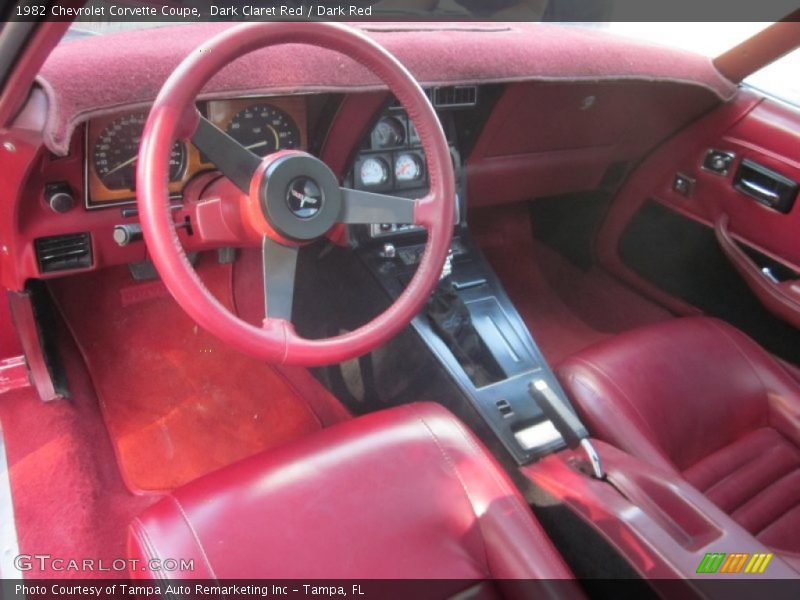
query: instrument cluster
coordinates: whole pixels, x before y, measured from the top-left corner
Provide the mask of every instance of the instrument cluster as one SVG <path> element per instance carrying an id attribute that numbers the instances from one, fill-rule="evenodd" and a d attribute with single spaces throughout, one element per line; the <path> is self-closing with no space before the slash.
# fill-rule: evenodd
<path id="1" fill-rule="evenodd" d="M 85 170 L 86 208 L 93 208 L 135 202 L 135 177 L 139 146 L 148 111 L 132 111 L 92 120 L 86 127 Z M 207 101 L 198 104 L 198 110 L 215 125 L 256 154 L 263 156 L 281 149 L 306 149 L 306 103 L 303 97 L 271 97 Z M 172 195 L 179 198 L 186 183 L 199 172 L 215 169 L 214 165 L 190 143 L 176 141 L 171 151 L 168 189 Z"/>

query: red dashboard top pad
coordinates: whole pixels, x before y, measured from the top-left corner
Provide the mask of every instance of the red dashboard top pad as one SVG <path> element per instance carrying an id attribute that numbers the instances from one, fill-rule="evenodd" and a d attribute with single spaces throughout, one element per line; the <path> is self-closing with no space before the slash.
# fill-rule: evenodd
<path id="1" fill-rule="evenodd" d="M 358 26 L 400 60 L 420 83 L 429 85 L 470 82 L 639 80 L 680 82 L 708 89 L 724 100 L 732 96 L 737 88 L 719 74 L 708 58 L 615 36 L 596 29 L 524 23 L 470 24 L 371 23 Z M 72 41 L 55 48 L 37 79 L 48 95 L 50 108 L 45 141 L 51 151 L 64 156 L 75 125 L 91 116 L 117 110 L 122 105 L 149 105 L 166 79 L 183 58 L 231 24 L 205 23 L 189 27 L 155 28 Z M 205 87 L 205 95 L 263 94 L 384 88 L 378 79 L 353 61 L 325 49 L 287 45 L 256 51 L 236 61 L 220 73 Z"/>

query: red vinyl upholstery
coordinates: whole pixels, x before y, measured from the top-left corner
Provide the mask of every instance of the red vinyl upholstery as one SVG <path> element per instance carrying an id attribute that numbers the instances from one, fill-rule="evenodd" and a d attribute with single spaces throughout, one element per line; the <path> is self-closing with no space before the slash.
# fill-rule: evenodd
<path id="1" fill-rule="evenodd" d="M 678 319 L 626 333 L 589 348 L 564 361 L 556 371 L 593 435 L 649 462 L 676 471 L 758 539 L 791 559 L 800 555 L 800 384 L 769 354 L 741 332 L 720 321 L 703 317 Z"/>
<path id="2" fill-rule="evenodd" d="M 436 404 L 415 404 L 378 412 L 335 426 L 228 467 L 181 488 L 147 510 L 130 526 L 129 551 L 132 558 L 175 557 L 195 559 L 195 571 L 169 575 L 188 578 L 406 578 L 484 580 L 491 578 L 571 578 L 571 573 L 536 521 L 523 498 L 481 443 L 451 414 Z M 158 574 L 135 571 L 132 576 L 146 577 Z"/>

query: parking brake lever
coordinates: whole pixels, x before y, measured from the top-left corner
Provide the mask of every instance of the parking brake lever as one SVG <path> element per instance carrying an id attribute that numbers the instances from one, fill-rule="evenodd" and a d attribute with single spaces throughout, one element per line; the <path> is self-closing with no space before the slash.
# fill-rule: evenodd
<path id="1" fill-rule="evenodd" d="M 559 432 L 566 443 L 572 449 L 581 448 L 586 455 L 592 470 L 593 476 L 598 479 L 604 479 L 605 475 L 600 459 L 589 438 L 588 431 L 572 410 L 563 396 L 555 391 L 542 379 L 534 379 L 529 385 L 529 393 L 545 415 Z"/>

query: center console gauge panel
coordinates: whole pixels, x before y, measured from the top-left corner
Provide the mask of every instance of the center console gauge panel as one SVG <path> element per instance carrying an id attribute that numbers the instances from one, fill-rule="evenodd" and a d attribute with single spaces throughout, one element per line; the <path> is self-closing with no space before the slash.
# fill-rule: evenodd
<path id="1" fill-rule="evenodd" d="M 408 116 L 400 109 L 395 108 L 389 110 L 377 120 L 368 136 L 362 144 L 353 171 L 353 184 L 356 189 L 377 192 L 383 192 L 407 189 L 425 189 L 428 184 L 427 164 L 417 132 Z"/>
<path id="2" fill-rule="evenodd" d="M 368 134 L 364 137 L 355 159 L 352 169 L 347 178 L 347 184 L 356 189 L 411 198 L 421 198 L 428 192 L 429 184 L 427 162 L 419 137 L 413 122 L 399 105 L 391 104 L 378 116 Z M 455 142 L 455 128 L 448 110 L 440 110 L 439 114 L 449 145 L 457 182 L 457 189 L 455 222 L 459 223 L 465 212 L 462 205 L 464 196 L 461 174 L 461 158 Z M 382 223 L 365 227 L 367 238 L 383 238 L 399 234 L 418 233 L 423 229 L 413 225 Z"/>

